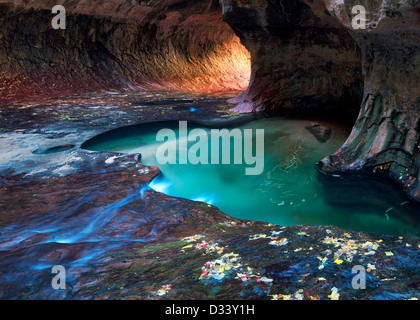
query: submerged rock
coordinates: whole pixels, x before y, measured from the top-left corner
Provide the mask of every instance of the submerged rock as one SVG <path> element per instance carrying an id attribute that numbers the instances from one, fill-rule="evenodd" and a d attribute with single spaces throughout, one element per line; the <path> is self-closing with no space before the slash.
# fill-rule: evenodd
<path id="1" fill-rule="evenodd" d="M 331 128 L 323 126 L 322 126 L 319 124 L 315 124 L 311 126 L 306 126 L 305 128 L 314 135 L 314 136 L 319 142 L 324 143 L 326 142 L 330 139 L 332 131 Z"/>

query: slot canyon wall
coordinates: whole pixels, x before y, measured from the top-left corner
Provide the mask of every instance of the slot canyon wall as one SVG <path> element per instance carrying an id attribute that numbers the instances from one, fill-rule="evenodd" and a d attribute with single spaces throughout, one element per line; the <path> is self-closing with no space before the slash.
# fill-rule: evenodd
<path id="1" fill-rule="evenodd" d="M 420 199 L 419 169 L 420 165 L 419 64 L 419 32 L 420 1 L 405 0 L 202 0 L 126 1 L 122 0 L 102 1 L 66 1 L 0 0 L 0 93 L 2 101 L 15 101 L 22 98 L 119 88 L 167 89 L 194 92 L 211 92 L 233 90 L 244 90 L 242 94 L 231 101 L 237 105 L 232 111 L 312 114 L 323 112 L 348 115 L 360 110 L 352 132 L 345 144 L 334 154 L 323 159 L 318 166 L 324 172 L 358 171 L 386 177 L 398 183 L 412 199 Z M 56 4 L 63 4 L 67 9 L 67 30 L 51 30 L 51 8 Z M 356 5 L 363 5 L 367 10 L 367 29 L 352 29 L 352 8 Z"/>
<path id="2" fill-rule="evenodd" d="M 223 20 L 218 1 L 199 0 L 135 1 L 128 0 L 74 1 L 20 1 L 0 0 L 0 98 L 3 103 L 24 99 L 121 88 L 168 90 L 205 93 L 246 89 L 249 81 L 250 64 L 248 51 L 243 47 L 231 28 Z M 66 30 L 54 30 L 51 26 L 53 15 L 50 10 L 58 3 L 66 8 Z"/>
<path id="3" fill-rule="evenodd" d="M 252 65 L 251 81 L 247 90 L 235 100 L 238 104 L 235 110 L 244 111 L 273 110 L 284 113 L 291 110 L 302 113 L 326 110 L 332 112 L 336 111 L 346 114 L 357 102 L 358 95 L 363 92 L 360 112 L 351 134 L 344 145 L 334 154 L 323 159 L 318 165 L 322 172 L 352 172 L 357 171 L 386 177 L 401 185 L 410 198 L 420 200 L 419 178 L 420 120 L 419 104 L 420 100 L 420 46 L 420 1 L 365 0 L 299 0 L 291 1 L 257 0 L 253 1 L 223 0 L 223 12 L 225 20 L 231 25 L 251 53 Z M 366 29 L 354 29 L 351 24 L 354 17 L 351 10 L 356 4 L 366 7 Z"/>
<path id="4" fill-rule="evenodd" d="M 333 155 L 324 159 L 322 163 L 324 171 L 347 170 L 360 170 L 389 178 L 401 185 L 410 198 L 420 200 L 420 107 L 420 1 L 387 1 L 361 1 L 367 11 L 367 29 L 352 30 L 350 17 L 351 7 L 359 3 L 355 1 L 326 1 L 328 11 L 333 15 L 349 30 L 362 52 L 364 94 L 359 116 L 351 134 L 344 145 Z"/>
<path id="5" fill-rule="evenodd" d="M 239 36 L 251 54 L 252 68 L 250 85 L 244 93 L 235 100 L 238 104 L 235 110 L 242 111 L 278 111 L 302 114 L 328 111 L 338 113 L 349 112 L 354 106 L 359 104 L 362 87 L 361 62 L 361 53 L 356 43 L 345 29 L 331 16 L 322 10 L 322 2 L 314 1 L 313 8 L 308 6 L 304 1 L 237 1 L 223 0 L 223 16 Z"/>

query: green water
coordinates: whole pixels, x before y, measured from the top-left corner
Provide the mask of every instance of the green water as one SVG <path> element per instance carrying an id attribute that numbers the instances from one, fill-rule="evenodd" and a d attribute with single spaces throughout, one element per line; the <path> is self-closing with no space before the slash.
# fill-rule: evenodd
<path id="1" fill-rule="evenodd" d="M 90 140 L 83 147 L 90 150 L 142 154 L 141 162 L 147 165 L 158 166 L 163 173 L 149 185 L 154 189 L 172 196 L 187 198 L 192 200 L 203 201 L 216 206 L 225 213 L 236 218 L 263 221 L 284 226 L 297 225 L 332 225 L 351 230 L 420 237 L 418 206 L 408 202 L 403 193 L 394 185 L 386 181 L 359 177 L 324 177 L 315 168 L 315 164 L 325 156 L 334 153 L 344 142 L 349 133 L 349 128 L 335 123 L 317 122 L 332 129 L 331 139 L 324 143 L 319 142 L 305 127 L 314 124 L 310 121 L 279 118 L 265 118 L 237 126 L 243 133 L 245 129 L 264 129 L 264 154 L 260 155 L 258 161 L 264 161 L 264 169 L 262 174 L 253 176 L 245 174 L 245 168 L 253 167 L 245 163 L 225 165 L 221 164 L 169 164 L 161 165 L 156 158 L 156 150 L 164 143 L 155 141 L 158 130 L 165 128 L 173 129 L 177 136 L 177 140 L 172 142 L 171 147 L 179 151 L 179 141 L 178 122 L 160 122 L 123 128 L 106 133 Z M 189 131 L 199 127 L 210 133 L 210 129 L 198 123 L 188 122 Z M 241 147 L 231 140 L 231 151 Z M 189 150 L 194 143 L 190 141 L 187 146 Z M 251 140 L 255 148 L 255 136 Z"/>

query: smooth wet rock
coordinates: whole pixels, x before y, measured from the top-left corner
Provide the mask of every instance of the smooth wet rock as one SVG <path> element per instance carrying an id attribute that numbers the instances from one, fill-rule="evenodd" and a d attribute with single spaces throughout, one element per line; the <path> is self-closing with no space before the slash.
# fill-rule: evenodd
<path id="1" fill-rule="evenodd" d="M 0 299 L 7 299 L 226 299 L 404 299 L 420 298 L 418 290 L 420 257 L 420 240 L 351 231 L 329 226 L 303 226 L 285 227 L 259 222 L 240 220 L 229 217 L 210 204 L 167 196 L 146 187 L 160 172 L 157 167 L 146 167 L 135 160 L 134 155 L 90 152 L 78 148 L 48 155 L 50 161 L 43 164 L 46 170 L 36 173 L 40 155 L 31 154 L 32 141 L 39 142 L 56 133 L 57 144 L 62 145 L 81 137 L 87 139 L 99 133 L 125 124 L 130 120 L 173 119 L 177 114 L 164 112 L 159 109 L 137 110 L 132 108 L 130 98 L 125 104 L 115 96 L 100 95 L 99 101 L 89 96 L 35 104 L 26 108 L 4 108 L 15 117 L 3 130 L 1 138 L 17 144 L 34 164 L 20 167 L 20 173 L 0 169 Z M 51 270 L 54 265 L 65 266 L 67 275 L 66 290 L 54 290 L 51 286 L 52 275 Z M 365 268 L 367 279 L 367 290 L 355 290 L 350 286 L 354 275 L 351 270 L 356 264 Z M 118 106 L 99 115 L 106 128 L 92 126 L 90 115 L 99 102 L 107 106 L 111 102 Z M 53 174 L 56 168 L 64 166 L 68 158 L 62 156 L 70 153 L 81 159 L 70 162 L 74 170 Z M 230 114 L 207 106 L 198 114 L 207 118 Z M 20 121 L 34 112 L 38 113 L 37 124 Z M 127 112 L 122 118 L 109 118 L 117 110 Z M 58 107 L 72 103 L 73 108 Z"/>
<path id="2" fill-rule="evenodd" d="M 143 156 L 139 153 L 134 155 L 134 160 L 138 162 L 140 162 L 142 157 Z"/>
<path id="3" fill-rule="evenodd" d="M 71 144 L 64 144 L 66 145 L 62 145 L 50 147 L 46 149 L 37 149 L 33 151 L 31 151 L 35 154 L 48 154 L 61 152 L 69 150 L 75 147 L 75 145 Z"/>

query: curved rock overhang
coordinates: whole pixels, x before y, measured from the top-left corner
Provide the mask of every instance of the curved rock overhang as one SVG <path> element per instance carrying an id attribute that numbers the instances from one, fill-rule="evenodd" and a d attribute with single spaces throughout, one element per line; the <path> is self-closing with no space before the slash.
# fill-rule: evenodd
<path id="1" fill-rule="evenodd" d="M 250 58 L 248 52 L 228 24 L 223 21 L 218 1 L 208 0 L 132 1 L 126 0 L 104 1 L 60 1 L 66 9 L 66 30 L 55 30 L 51 28 L 52 7 L 57 4 L 53 1 L 14 1 L 0 0 L 0 96 L 3 103 L 58 95 L 114 89 L 157 90 L 172 90 L 188 92 L 210 93 L 224 91 L 242 91 L 248 86 L 250 72 Z"/>
<path id="2" fill-rule="evenodd" d="M 242 111 L 278 111 L 302 114 L 326 112 L 340 114 L 352 114 L 360 105 L 362 89 L 361 53 L 356 43 L 343 26 L 317 3 L 313 9 L 303 1 L 236 1 L 222 0 L 224 20 L 231 25 L 251 54 L 252 66 L 250 85 L 244 93 L 234 101 L 239 102 L 235 110 Z"/>
<path id="3" fill-rule="evenodd" d="M 419 1 L 390 0 L 182 0 L 148 1 L 112 0 L 108 1 L 61 1 L 68 11 L 66 30 L 53 30 L 50 23 L 53 0 L 0 0 L 0 96 L 3 103 L 24 99 L 119 88 L 174 90 L 205 93 L 247 89 L 233 101 L 237 103 L 236 111 L 244 112 L 253 111 L 290 112 L 303 115 L 321 112 L 348 114 L 360 110 L 354 129 L 344 145 L 334 154 L 323 159 L 319 166 L 325 172 L 359 171 L 384 176 L 399 183 L 412 199 L 420 200 L 419 167 L 420 133 L 419 96 Z M 367 29 L 354 30 L 351 25 L 354 5 L 363 5 L 367 10 Z"/>
<path id="4" fill-rule="evenodd" d="M 420 94 L 419 78 L 420 60 L 420 30 L 419 25 L 420 1 L 350 0 L 253 0 L 249 1 L 223 0 L 223 16 L 236 32 L 251 53 L 252 71 L 249 88 L 235 101 L 239 104 L 234 110 L 245 111 L 274 110 L 285 113 L 291 110 L 304 113 L 327 109 L 331 112 L 345 112 L 357 105 L 360 111 L 352 132 L 343 146 L 334 154 L 321 160 L 320 167 L 323 172 L 355 171 L 387 177 L 401 185 L 410 198 L 420 200 L 419 168 L 420 136 L 420 114 L 419 110 Z M 353 29 L 352 24 L 353 17 L 352 7 L 362 5 L 366 10 L 366 29 Z M 361 104 L 355 104 L 357 97 L 363 91 Z M 358 87 L 362 82 L 363 90 Z"/>

